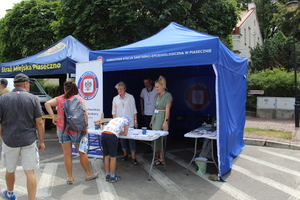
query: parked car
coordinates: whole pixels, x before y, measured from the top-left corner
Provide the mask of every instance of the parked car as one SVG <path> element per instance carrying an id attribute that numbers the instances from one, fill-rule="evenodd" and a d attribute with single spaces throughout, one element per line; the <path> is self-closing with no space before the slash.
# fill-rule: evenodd
<path id="1" fill-rule="evenodd" d="M 30 93 L 34 95 L 39 99 L 43 112 L 47 114 L 46 110 L 44 106 L 44 103 L 49 100 L 53 98 L 46 93 L 46 92 L 36 79 L 31 78 L 30 89 Z M 6 78 L 8 82 L 7 88 L 12 91 L 14 88 L 14 84 L 13 82 L 14 78 Z"/>

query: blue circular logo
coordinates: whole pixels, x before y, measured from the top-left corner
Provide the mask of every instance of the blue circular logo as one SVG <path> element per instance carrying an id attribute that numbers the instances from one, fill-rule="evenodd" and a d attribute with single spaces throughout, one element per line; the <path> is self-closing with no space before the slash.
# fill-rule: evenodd
<path id="1" fill-rule="evenodd" d="M 97 93 L 99 88 L 99 84 L 98 79 L 95 73 L 91 71 L 86 71 L 86 72 L 82 74 L 78 81 L 77 86 L 78 84 L 79 93 L 82 98 L 86 100 L 90 100 L 94 98 L 95 97 Z"/>
<path id="2" fill-rule="evenodd" d="M 204 84 L 199 82 L 192 84 L 188 87 L 187 88 L 185 92 L 185 102 L 188 107 L 189 108 L 194 111 L 199 112 L 204 110 L 210 105 L 211 101 L 211 96 L 209 88 Z"/>

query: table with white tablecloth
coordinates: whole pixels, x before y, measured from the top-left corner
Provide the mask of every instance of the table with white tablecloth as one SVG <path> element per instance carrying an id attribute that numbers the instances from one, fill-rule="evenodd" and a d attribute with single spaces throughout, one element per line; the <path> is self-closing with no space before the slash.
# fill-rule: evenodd
<path id="1" fill-rule="evenodd" d="M 154 130 L 147 130 L 145 135 L 142 133 L 142 129 L 134 129 L 130 128 L 127 135 L 128 136 L 120 135 L 119 138 L 128 139 L 130 139 L 142 141 L 148 141 L 152 142 L 153 140 L 153 149 L 157 148 L 156 147 L 156 142 L 157 138 L 162 140 L 162 144 L 163 146 L 164 144 L 163 139 L 164 141 L 164 137 L 168 135 L 168 131 Z M 101 143 L 101 137 L 102 131 L 101 129 L 97 130 L 93 129 L 88 129 L 89 136 L 88 139 L 88 143 L 89 147 L 88 148 L 88 152 L 87 152 L 90 157 L 103 157 Z M 150 179 L 151 173 L 154 163 L 158 161 L 159 160 L 155 160 L 155 151 L 153 151 L 153 154 L 151 163 L 149 171 L 149 181 Z M 163 161 L 165 161 L 164 151 L 163 150 Z M 166 162 L 164 162 L 164 171 L 166 168 Z M 151 145 L 151 143 L 147 143 L 145 144 Z M 161 149 L 164 150 L 164 145 Z"/>

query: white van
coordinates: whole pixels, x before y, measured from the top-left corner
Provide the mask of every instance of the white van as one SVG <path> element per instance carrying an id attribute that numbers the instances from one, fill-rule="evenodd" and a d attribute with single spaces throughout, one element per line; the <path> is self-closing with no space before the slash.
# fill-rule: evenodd
<path id="1" fill-rule="evenodd" d="M 43 112 L 47 114 L 47 111 L 45 110 L 44 103 L 49 100 L 53 98 L 46 93 L 46 92 L 36 79 L 34 79 L 30 78 L 31 81 L 30 86 L 30 93 L 31 93 L 36 96 L 37 96 L 40 102 Z M 13 83 L 14 78 L 5 78 L 8 82 L 7 88 L 11 91 L 14 89 L 14 81 Z"/>

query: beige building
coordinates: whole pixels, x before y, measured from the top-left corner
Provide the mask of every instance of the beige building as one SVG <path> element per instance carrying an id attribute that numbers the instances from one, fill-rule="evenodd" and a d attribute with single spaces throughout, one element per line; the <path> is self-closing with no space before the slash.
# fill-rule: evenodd
<path id="1" fill-rule="evenodd" d="M 248 10 L 246 11 L 242 11 L 240 16 L 241 18 L 238 22 L 236 26 L 232 35 L 233 45 L 233 52 L 241 57 L 246 58 L 248 59 L 249 65 L 251 65 L 251 61 L 250 48 L 254 48 L 258 45 L 262 45 L 263 41 L 260 29 L 256 10 L 256 6 L 255 3 L 248 3 Z"/>

